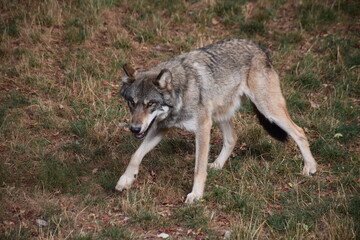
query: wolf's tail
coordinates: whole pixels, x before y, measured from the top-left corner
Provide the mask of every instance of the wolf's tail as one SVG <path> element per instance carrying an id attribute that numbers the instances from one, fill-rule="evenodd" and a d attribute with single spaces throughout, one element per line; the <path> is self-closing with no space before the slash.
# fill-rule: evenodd
<path id="1" fill-rule="evenodd" d="M 258 109 L 254 103 L 253 102 L 253 107 L 259 120 L 259 122 L 268 133 L 274 138 L 282 142 L 283 142 L 287 141 L 288 137 L 288 134 L 283 129 L 273 122 L 272 122 L 261 113 Z"/>

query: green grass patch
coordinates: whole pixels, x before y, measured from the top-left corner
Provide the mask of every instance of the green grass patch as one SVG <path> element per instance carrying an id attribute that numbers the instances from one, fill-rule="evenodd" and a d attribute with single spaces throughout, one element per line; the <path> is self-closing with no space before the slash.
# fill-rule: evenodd
<path id="1" fill-rule="evenodd" d="M 345 63 L 348 68 L 351 68 L 356 66 L 360 66 L 360 50 L 358 49 L 356 49 L 350 53 L 346 55 Z"/>
<path id="2" fill-rule="evenodd" d="M 209 201 L 213 201 L 217 204 L 224 206 L 223 210 L 230 213 L 233 212 L 242 213 L 244 214 L 249 208 L 248 200 L 246 196 L 243 196 L 239 193 L 232 191 L 231 190 L 224 187 L 218 186 L 214 186 L 210 191 L 205 198 L 205 199 Z"/>
<path id="3" fill-rule="evenodd" d="M 10 231 L 7 233 L 0 233 L 0 238 L 3 239 L 21 240 L 26 240 L 31 238 L 31 232 L 27 229 L 22 228 L 19 230 L 14 230 Z"/>
<path id="4" fill-rule="evenodd" d="M 247 34 L 248 36 L 252 36 L 256 34 L 261 35 L 263 35 L 265 32 L 265 28 L 263 23 L 255 20 L 253 20 L 248 22 L 242 23 L 240 25 L 240 32 L 243 33 Z"/>
<path id="5" fill-rule="evenodd" d="M 12 91 L 6 96 L 5 94 L 5 98 L 3 102 L 0 106 L 0 131 L 1 133 L 1 128 L 5 122 L 7 118 L 9 112 L 13 109 L 22 108 L 30 105 L 31 103 L 29 99 L 21 93 L 17 91 Z M 16 116 L 12 115 L 7 121 L 7 122 L 12 121 L 14 121 Z"/>
<path id="6" fill-rule="evenodd" d="M 161 226 L 163 223 L 164 222 L 161 216 L 160 216 L 156 213 L 150 210 L 138 210 L 138 211 L 131 213 L 129 222 L 132 224 L 138 225 L 142 228 L 145 229 L 156 226 Z"/>
<path id="7" fill-rule="evenodd" d="M 128 50 L 132 49 L 132 45 L 130 41 L 128 40 L 130 39 L 118 39 L 113 43 L 115 44 L 113 44 L 116 49 L 119 49 Z"/>
<path id="8" fill-rule="evenodd" d="M 310 105 L 307 100 L 303 94 L 299 92 L 294 92 L 296 93 L 293 93 L 287 98 L 288 106 L 291 112 L 302 112 L 310 107 Z"/>
<path id="9" fill-rule="evenodd" d="M 72 240 L 92 240 L 94 239 L 93 234 L 83 234 L 70 238 Z"/>
<path id="10" fill-rule="evenodd" d="M 116 174 L 113 172 L 105 171 L 103 171 L 99 173 L 98 180 L 99 184 L 107 191 L 109 192 L 113 192 L 115 188 L 117 182 L 120 175 L 119 174 L 116 170 L 115 172 L 118 174 Z"/>
<path id="11" fill-rule="evenodd" d="M 42 217 L 45 219 L 50 220 L 51 218 L 59 216 L 62 212 L 62 211 L 59 205 L 51 203 L 49 203 L 45 205 L 42 213 Z"/>
<path id="12" fill-rule="evenodd" d="M 288 216 L 281 214 L 276 214 L 272 216 L 271 215 L 268 219 L 267 217 L 267 223 L 274 229 L 280 231 L 285 231 L 287 227 L 287 224 L 290 219 L 289 216 Z"/>
<path id="13" fill-rule="evenodd" d="M 312 30 L 317 27 L 327 24 L 335 22 L 338 16 L 336 12 L 333 8 L 325 6 L 316 2 L 312 1 L 305 1 L 300 5 L 299 10 L 299 17 L 301 25 L 305 30 Z"/>
<path id="14" fill-rule="evenodd" d="M 360 127 L 357 123 L 353 122 L 352 123 L 346 124 L 343 123 L 338 126 L 335 131 L 336 133 L 340 133 L 341 135 L 341 137 L 339 137 L 339 141 L 343 143 L 349 143 L 353 141 L 356 141 L 356 139 L 360 134 Z"/>
<path id="15" fill-rule="evenodd" d="M 301 32 L 297 31 L 293 32 L 289 32 L 284 34 L 281 34 L 280 41 L 281 45 L 285 46 L 284 47 L 291 44 L 298 44 L 303 41 L 303 36 Z"/>
<path id="16" fill-rule="evenodd" d="M 13 17 L 13 18 L 2 20 L 1 19 L 0 26 L 0 34 L 1 36 L 5 34 L 9 35 L 9 36 L 14 38 L 19 36 L 20 34 L 19 17 Z"/>
<path id="17" fill-rule="evenodd" d="M 352 154 L 342 148 L 332 141 L 325 142 L 324 140 L 320 139 L 317 140 L 312 143 L 312 147 L 314 154 L 319 155 L 322 162 L 331 163 L 338 163 L 338 161 L 343 161 L 349 158 L 350 154 Z"/>
<path id="18" fill-rule="evenodd" d="M 39 170 L 39 173 L 37 177 L 38 183 L 46 189 L 52 191 L 61 190 L 59 191 L 70 192 L 75 193 L 78 185 L 79 185 L 78 178 L 83 173 L 81 164 L 77 163 L 65 163 L 61 162 L 53 156 L 49 156 L 41 160 L 41 166 Z"/>
<path id="19" fill-rule="evenodd" d="M 79 120 L 75 120 L 69 124 L 70 126 L 70 131 L 74 134 L 80 137 L 85 137 L 88 133 L 92 127 L 93 125 L 93 120 L 89 119 L 77 119 Z"/>
<path id="20" fill-rule="evenodd" d="M 359 196 L 354 196 L 354 197 L 350 199 L 349 204 L 349 210 L 348 210 L 350 215 L 354 220 L 355 223 L 360 221 L 360 200 Z M 359 225 L 355 225 L 355 232 L 356 236 L 359 236 L 360 234 L 360 227 Z"/>
<path id="21" fill-rule="evenodd" d="M 135 36 L 135 40 L 139 42 L 139 43 L 146 42 L 153 42 L 156 38 L 156 37 L 155 33 L 151 30 L 142 30 Z"/>
<path id="22" fill-rule="evenodd" d="M 339 2 L 340 8 L 345 14 L 346 14 L 352 17 L 358 17 L 360 14 L 360 2 L 356 1 L 341 1 Z"/>
<path id="23" fill-rule="evenodd" d="M 176 215 L 175 213 L 176 221 L 180 224 L 185 226 L 188 228 L 193 229 L 197 229 L 202 228 L 200 229 L 206 230 L 208 227 L 208 223 L 209 225 L 210 218 L 209 214 L 206 209 L 202 204 L 193 204 L 188 206 L 184 206 L 177 210 Z"/>
<path id="24" fill-rule="evenodd" d="M 214 7 L 214 12 L 215 12 L 217 16 L 222 18 L 222 23 L 226 26 L 238 25 L 242 23 L 244 21 L 243 8 L 244 1 L 230 0 L 225 0 L 223 1 L 217 1 Z"/>
<path id="25" fill-rule="evenodd" d="M 81 19 L 77 18 L 76 18 L 72 20 L 68 20 L 65 24 L 66 31 L 65 34 L 65 42 L 66 42 L 70 44 L 80 44 L 84 42 L 89 34 L 89 30 L 82 21 Z"/>
<path id="26" fill-rule="evenodd" d="M 3 187 L 7 182 L 9 177 L 7 173 L 9 171 L 8 168 L 3 161 L 2 159 L 0 162 L 0 187 Z M 1 191 L 0 194 L 0 199 L 2 199 L 3 195 Z"/>
<path id="27" fill-rule="evenodd" d="M 123 227 L 119 227 L 115 226 L 116 227 L 111 227 L 103 229 L 102 231 L 93 238 L 90 238 L 90 239 L 104 239 L 114 240 L 123 239 L 125 240 L 136 239 L 135 235 L 127 229 Z M 89 239 L 88 237 L 84 239 Z M 84 238 L 79 238 L 82 239 Z"/>
<path id="28" fill-rule="evenodd" d="M 151 19 L 154 15 L 163 14 L 168 16 L 172 16 L 172 15 L 185 10 L 184 2 L 179 0 L 169 1 L 153 0 L 155 1 L 147 0 L 136 0 L 127 6 L 132 13 L 136 12 L 140 20 L 146 20 Z"/>

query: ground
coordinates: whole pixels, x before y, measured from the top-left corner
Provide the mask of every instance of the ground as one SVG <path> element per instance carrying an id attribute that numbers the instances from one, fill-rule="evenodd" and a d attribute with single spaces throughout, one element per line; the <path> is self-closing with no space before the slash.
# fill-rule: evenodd
<path id="1" fill-rule="evenodd" d="M 0 7 L 0 239 L 160 239 L 159 234 L 166 233 L 170 239 L 223 239 L 225 235 L 231 239 L 360 239 L 360 204 L 360 117 L 360 3 L 355 0 L 324 1 L 244 0 L 177 0 L 173 1 L 147 0 L 116 0 L 22 1 L 2 0 Z M 224 39 L 234 37 L 250 39 L 270 49 L 274 66 L 281 78 L 282 87 L 292 119 L 306 131 L 315 158 L 319 164 L 319 171 L 310 178 L 300 174 L 303 165 L 300 153 L 294 142 L 280 143 L 270 138 L 258 124 L 250 104 L 246 101 L 234 120 L 239 139 L 230 160 L 222 171 L 209 171 L 205 195 L 200 202 L 190 205 L 184 204 L 186 194 L 190 192 L 193 178 L 195 144 L 193 134 L 174 128 L 157 148 L 146 156 L 140 170 L 139 178 L 132 189 L 120 194 L 114 191 L 115 184 L 140 142 L 134 138 L 127 128 L 129 113 L 125 103 L 119 96 L 123 64 L 127 63 L 138 69 L 144 69 L 178 54 Z M 218 129 L 215 125 L 212 130 L 210 161 L 214 160 L 221 149 L 222 139 Z"/>

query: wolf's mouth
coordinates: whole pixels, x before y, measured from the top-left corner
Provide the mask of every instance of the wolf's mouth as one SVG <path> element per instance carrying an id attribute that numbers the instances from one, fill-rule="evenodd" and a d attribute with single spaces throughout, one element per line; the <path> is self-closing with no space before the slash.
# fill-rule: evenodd
<path id="1" fill-rule="evenodd" d="M 151 122 L 148 127 L 147 130 L 142 133 L 140 133 L 134 134 L 137 139 L 143 139 L 147 134 L 149 130 L 153 124 L 156 118 L 156 116 Z"/>

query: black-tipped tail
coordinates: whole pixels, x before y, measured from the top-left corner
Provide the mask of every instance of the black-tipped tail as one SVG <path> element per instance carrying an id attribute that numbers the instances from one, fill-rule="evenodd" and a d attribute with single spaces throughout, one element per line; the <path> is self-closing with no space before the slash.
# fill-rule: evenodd
<path id="1" fill-rule="evenodd" d="M 283 142 L 287 141 L 288 137 L 288 134 L 284 130 L 274 123 L 269 121 L 257 108 L 254 103 L 253 105 L 254 109 L 259 120 L 259 122 L 268 133 L 274 138 L 282 142 Z"/>

